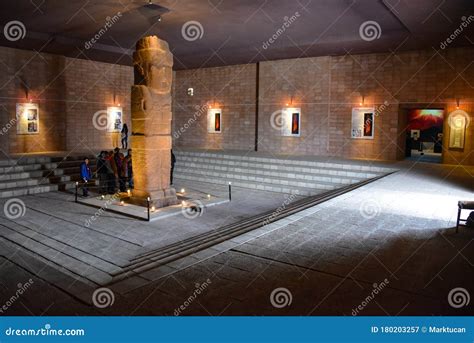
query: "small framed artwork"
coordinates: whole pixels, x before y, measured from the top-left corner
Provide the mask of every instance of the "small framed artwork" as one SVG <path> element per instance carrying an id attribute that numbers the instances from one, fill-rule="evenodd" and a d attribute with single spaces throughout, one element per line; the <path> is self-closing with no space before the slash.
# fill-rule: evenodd
<path id="1" fill-rule="evenodd" d="M 210 109 L 208 110 L 207 119 L 208 133 L 221 133 L 222 131 L 222 113 L 221 109 Z"/>
<path id="2" fill-rule="evenodd" d="M 297 137 L 301 135 L 301 108 L 283 108 L 282 113 L 281 132 L 282 136 Z"/>
<path id="3" fill-rule="evenodd" d="M 115 107 L 108 107 L 107 110 L 107 132 L 121 132 L 123 125 L 123 114 L 122 107 L 118 107 L 114 106 Z"/>
<path id="4" fill-rule="evenodd" d="M 34 103 L 17 103 L 16 106 L 17 131 L 17 134 L 39 134 L 39 105 Z"/>
<path id="5" fill-rule="evenodd" d="M 468 122 L 469 122 L 469 115 L 465 111 L 461 110 L 455 110 L 449 114 L 448 118 L 449 132 L 449 149 L 464 149 L 465 139 L 465 134 Z"/>
<path id="6" fill-rule="evenodd" d="M 414 140 L 418 140 L 420 137 L 420 130 L 416 129 L 412 129 L 411 131 L 410 129 L 410 137 L 414 139 Z"/>
<path id="7" fill-rule="evenodd" d="M 356 139 L 374 139 L 374 114 L 375 112 L 373 107 L 358 107 L 352 109 L 352 119 L 351 138 Z"/>

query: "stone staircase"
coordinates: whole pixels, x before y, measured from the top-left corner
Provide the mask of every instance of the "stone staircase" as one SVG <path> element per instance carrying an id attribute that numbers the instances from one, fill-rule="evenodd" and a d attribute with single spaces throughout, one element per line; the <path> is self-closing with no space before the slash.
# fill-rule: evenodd
<path id="1" fill-rule="evenodd" d="M 325 159 L 317 158 L 278 157 L 255 153 L 240 153 L 209 151 L 180 150 L 174 152 L 177 159 L 174 172 L 174 178 L 178 180 L 195 181 L 226 185 L 231 181 L 233 186 L 246 188 L 307 196 L 318 194 L 382 175 L 394 171 L 394 169 L 380 164 L 358 161 L 333 161 L 329 158 Z"/>
<path id="2" fill-rule="evenodd" d="M 0 198 L 5 198 L 61 190 L 74 189 L 76 181 L 80 180 L 80 165 L 86 156 L 54 157 L 36 156 L 38 157 L 24 157 L 19 159 L 5 160 L 0 160 Z M 88 156 L 90 159 L 90 163 L 93 171 L 95 168 L 96 161 L 94 156 Z"/>

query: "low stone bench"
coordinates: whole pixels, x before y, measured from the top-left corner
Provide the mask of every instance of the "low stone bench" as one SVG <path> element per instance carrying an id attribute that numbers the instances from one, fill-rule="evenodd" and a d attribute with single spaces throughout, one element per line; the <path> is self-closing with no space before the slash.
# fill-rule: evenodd
<path id="1" fill-rule="evenodd" d="M 458 229 L 460 225 L 462 226 L 466 226 L 466 221 L 465 219 L 461 219 L 461 216 L 462 210 L 474 210 L 474 201 L 459 201 L 458 204 L 458 212 L 456 230 L 456 234 L 458 231 Z"/>

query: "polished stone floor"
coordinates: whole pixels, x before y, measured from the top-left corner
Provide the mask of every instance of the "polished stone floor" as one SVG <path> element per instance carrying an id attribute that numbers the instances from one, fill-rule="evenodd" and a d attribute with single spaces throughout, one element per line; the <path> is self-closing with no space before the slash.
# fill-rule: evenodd
<path id="1" fill-rule="evenodd" d="M 458 287 L 470 295 L 474 294 L 474 230 L 462 228 L 455 234 L 457 200 L 468 199 L 473 200 L 474 168 L 425 164 L 399 163 L 399 172 L 273 224 L 271 229 L 237 243 L 230 249 L 215 254 L 184 268 L 179 268 L 179 262 L 170 273 L 150 282 L 118 291 L 111 286 L 108 295 L 115 300 L 104 308 L 88 301 L 94 289 L 86 282 L 76 289 L 74 284 L 84 282 L 76 275 L 62 273 L 54 264 L 32 257 L 33 244 L 14 251 L 15 258 L 8 254 L 12 243 L 2 241 L 0 269 L 0 305 L 10 303 L 0 314 L 71 315 L 103 314 L 118 315 L 441 315 L 473 315 L 473 303 L 456 309 L 450 302 L 450 292 Z M 113 236 L 122 238 L 117 244 L 132 255 L 148 241 L 161 233 L 154 222 L 144 229 L 143 224 L 110 215 L 100 219 L 101 241 L 95 242 L 89 253 Z M 27 211 L 22 225 L 29 226 L 40 223 L 53 229 L 52 235 L 70 234 L 79 228 L 64 223 L 82 220 L 91 214 L 85 209 L 73 219 L 67 208 L 53 216 L 46 214 L 58 205 L 58 193 L 25 197 L 28 207 L 35 207 L 38 211 Z M 272 193 L 244 191 L 235 196 L 235 204 L 241 204 L 234 218 L 247 216 L 249 211 L 263 211 L 265 207 L 277 207 L 285 199 Z M 196 220 L 179 222 L 168 228 L 170 233 L 186 223 L 197 230 L 209 223 L 218 223 L 226 218 L 226 210 L 218 211 L 217 207 Z M 114 248 L 106 250 L 112 262 L 119 264 L 126 256 Z M 10 299 L 31 277 L 33 284 L 17 299 Z M 127 220 L 129 229 L 117 232 L 116 220 Z M 28 270 L 41 270 L 46 277 L 33 276 Z M 88 238 L 78 234 L 77 239 L 86 242 Z M 64 284 L 71 284 L 69 292 L 64 290 Z M 138 240 L 136 230 L 144 231 Z M 8 233 L 2 228 L 2 237 Z M 134 283 L 133 278 L 125 282 Z"/>

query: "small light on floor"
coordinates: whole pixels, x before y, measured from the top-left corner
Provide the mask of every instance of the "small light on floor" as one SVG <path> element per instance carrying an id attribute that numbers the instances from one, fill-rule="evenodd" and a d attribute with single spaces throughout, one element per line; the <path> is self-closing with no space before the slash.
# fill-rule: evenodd
<path id="1" fill-rule="evenodd" d="M 182 201 L 181 204 L 184 208 L 185 205 L 185 201 Z"/>
<path id="2" fill-rule="evenodd" d="M 131 190 L 129 189 L 127 190 L 128 196 L 131 196 Z"/>
<path id="3" fill-rule="evenodd" d="M 122 199 L 120 202 L 121 207 L 122 206 L 124 206 L 124 202 Z"/>
<path id="4" fill-rule="evenodd" d="M 181 193 L 185 193 L 185 189 L 183 187 L 181 190 Z"/>
<path id="5" fill-rule="evenodd" d="M 207 194 L 207 198 L 210 199 L 211 197 L 211 195 L 209 194 Z"/>
<path id="6" fill-rule="evenodd" d="M 155 212 L 156 210 L 155 206 L 152 206 L 151 208 L 151 212 Z"/>
<path id="7" fill-rule="evenodd" d="M 101 195 L 101 199 L 104 200 L 105 198 L 105 196 L 103 195 Z"/>

